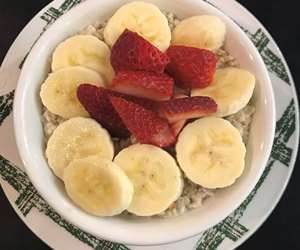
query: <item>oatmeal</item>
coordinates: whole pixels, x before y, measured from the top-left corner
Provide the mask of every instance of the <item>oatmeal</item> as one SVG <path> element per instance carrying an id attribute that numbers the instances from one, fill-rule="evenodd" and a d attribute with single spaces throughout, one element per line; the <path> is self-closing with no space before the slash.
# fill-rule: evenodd
<path id="1" fill-rule="evenodd" d="M 163 212 L 160 216 L 165 217 L 172 217 L 181 215 L 187 211 L 189 210 L 198 208 L 202 206 L 205 201 L 205 200 L 214 195 L 214 191 L 206 189 L 196 184 L 195 184 L 186 178 L 184 178 L 184 187 L 182 195 L 178 198 L 178 200 L 173 203 L 167 210 Z"/>
<path id="2" fill-rule="evenodd" d="M 253 105 L 249 104 L 246 107 L 237 113 L 230 116 L 226 118 L 226 119 L 232 123 L 232 125 L 238 129 L 242 137 L 245 144 L 247 145 L 250 129 L 252 118 L 255 112 L 255 108 Z"/>
<path id="3" fill-rule="evenodd" d="M 235 58 L 228 53 L 224 48 L 223 48 L 216 50 L 216 56 L 217 54 L 218 58 L 217 68 L 232 67 L 238 67 L 238 64 Z"/>
<path id="4" fill-rule="evenodd" d="M 52 113 L 44 107 L 45 111 L 43 112 L 43 116 L 42 120 L 43 124 L 44 132 L 46 140 L 48 140 L 48 139 L 52 134 L 59 124 L 60 125 L 63 121 L 64 123 L 65 119 L 59 116 Z"/>
<path id="5" fill-rule="evenodd" d="M 215 191 L 213 190 L 206 189 L 192 182 L 186 178 L 184 178 L 184 188 L 182 194 L 177 201 L 176 201 L 165 211 L 158 216 L 165 217 L 169 217 L 178 216 L 184 213 L 189 210 L 197 208 L 202 206 L 204 201 L 210 197 L 213 196 Z M 229 121 L 238 129 L 242 137 L 245 144 L 247 145 L 250 129 L 253 113 L 254 115 L 255 109 L 253 105 L 249 104 L 242 110 L 237 113 L 226 118 Z M 43 122 L 45 134 L 46 138 L 49 138 L 52 133 L 59 124 L 65 120 L 45 110 Z M 113 138 L 114 145 L 116 154 L 125 148 L 135 143 L 135 138 L 131 137 L 126 139 Z M 177 155 L 173 147 L 168 149 L 168 152 L 174 156 Z"/>
<path id="6" fill-rule="evenodd" d="M 92 35 L 103 41 L 104 41 L 104 34 L 103 34 L 105 26 L 106 26 L 106 22 L 97 22 L 92 25 L 87 26 L 84 30 L 79 33 L 79 34 L 84 35 Z"/>
<path id="7" fill-rule="evenodd" d="M 170 12 L 163 12 L 166 17 L 168 21 L 168 25 L 169 25 L 171 31 L 173 31 L 177 24 L 178 25 L 180 21 L 180 19 L 176 17 L 177 16 Z"/>
<path id="8" fill-rule="evenodd" d="M 218 191 L 218 187 L 209 188 L 205 188 L 201 185 L 191 181 L 189 177 L 185 171 L 185 175 L 182 170 L 183 170 L 182 165 L 179 171 L 183 178 L 183 190 L 179 198 L 173 202 L 169 207 L 169 205 L 164 207 L 164 210 L 159 210 L 161 211 L 154 214 L 161 217 L 171 217 L 178 216 L 186 212 L 186 211 L 198 208 L 202 206 L 206 199 L 208 199 L 214 195 L 214 193 Z M 226 51 L 224 47 L 217 45 L 223 43 L 222 37 L 226 36 L 222 32 L 223 27 L 221 23 L 214 17 L 210 22 L 216 22 L 219 29 L 219 35 L 217 40 L 213 44 L 210 40 L 205 41 L 214 53 L 210 51 L 206 52 L 205 60 L 210 57 L 210 59 L 204 63 L 210 69 L 213 65 L 215 68 L 213 69 L 224 69 L 229 67 L 238 68 L 239 66 L 237 60 Z M 227 115 L 221 116 L 228 121 L 236 128 L 240 134 L 244 143 L 247 145 L 252 118 L 255 111 L 254 104 L 253 106 L 251 103 L 245 106 L 237 113 L 232 112 L 231 115 Z M 124 149 L 128 149 L 131 148 L 133 152 L 129 158 L 124 156 L 124 159 L 131 160 L 129 161 L 134 161 L 135 157 L 135 152 L 133 148 L 135 147 L 139 147 L 139 134 L 137 132 L 137 136 L 133 135 L 127 138 L 122 138 L 112 134 L 111 137 L 111 145 L 108 138 L 106 141 L 108 146 L 106 148 L 114 149 L 114 156 L 115 158 L 114 163 L 116 158 L 120 158 L 120 152 L 124 154 Z M 110 37 L 106 39 L 104 29 L 109 25 L 111 26 L 113 22 L 110 20 L 103 22 L 97 22 L 92 25 L 88 26 L 79 33 L 81 35 L 90 35 L 96 37 L 102 41 L 102 47 L 107 46 L 106 53 L 110 55 L 109 49 L 113 43 L 111 42 L 116 38 Z M 45 105 L 43 109 L 42 123 L 44 128 L 45 140 L 47 142 L 53 133 L 54 130 L 61 124 L 65 122 L 69 118 L 63 118 L 50 112 Z M 175 148 L 174 146 L 168 146 L 175 144 L 170 144 L 167 146 L 161 146 L 157 144 L 153 143 L 144 143 L 145 144 L 153 144 L 160 147 L 154 149 L 158 151 L 157 154 L 162 154 L 162 158 L 166 156 L 160 151 L 168 152 L 171 156 L 173 162 L 176 166 L 177 169 L 177 165 L 180 165 L 180 161 L 178 159 Z M 165 25 L 170 27 L 166 29 L 174 31 L 180 22 L 184 26 L 181 21 L 181 20 L 176 17 L 173 13 L 167 12 L 162 12 L 167 20 L 168 24 L 165 21 Z M 174 88 L 174 93 L 177 95 L 183 94 L 188 98 L 193 98 L 188 96 L 191 94 L 195 97 L 191 92 L 191 90 L 197 89 L 196 87 L 188 86 L 181 86 L 178 84 L 180 86 L 172 86 L 172 91 Z M 87 98 L 78 95 L 78 98 L 88 112 L 97 122 L 101 124 L 101 122 L 91 115 L 96 109 L 97 112 L 97 105 L 91 106 L 87 105 L 88 107 L 92 107 L 92 110 L 88 110 L 84 103 L 85 102 L 89 102 L 93 95 L 91 95 Z M 206 106 L 205 111 L 201 110 L 204 114 L 201 113 L 201 115 L 197 117 L 191 117 L 187 118 L 185 126 L 189 125 L 195 118 L 203 117 L 205 115 L 210 116 L 212 112 L 211 113 L 207 112 L 213 107 Z M 143 39 L 136 34 L 130 31 L 125 31 L 120 37 L 124 36 L 124 37 L 132 39 Z M 143 192 L 140 190 L 146 189 L 147 182 L 143 184 L 144 180 L 139 180 L 137 184 L 136 182 L 133 186 L 138 189 L 138 192 Z M 144 161 L 145 164 L 152 161 L 156 164 L 155 159 L 149 158 L 142 156 L 138 161 L 137 165 Z M 121 100 L 118 100 L 119 96 L 117 96 L 116 100 L 109 99 L 112 103 L 114 108 L 116 109 L 120 103 L 117 103 Z M 155 171 L 148 175 L 153 179 L 157 178 L 157 183 L 163 185 L 161 180 L 156 176 L 155 177 Z M 123 214 L 130 215 L 134 214 L 138 215 L 135 210 L 131 213 L 130 209 L 124 210 Z M 173 125 L 180 120 L 175 118 L 175 122 L 170 122 L 169 117 L 165 116 L 165 120 L 169 122 L 168 129 L 169 125 Z M 213 74 L 209 75 L 206 75 L 206 77 L 200 78 L 198 79 L 200 82 L 207 79 L 212 78 Z M 95 146 L 93 143 L 87 143 L 88 146 L 84 150 L 88 151 Z M 207 82 L 203 82 L 197 87 L 201 89 L 208 86 Z M 80 56 L 72 56 L 70 61 L 76 65 L 73 61 L 77 61 Z M 125 113 L 123 117 L 118 111 L 118 115 L 122 118 L 122 121 L 126 120 L 126 117 L 128 121 L 128 117 Z M 80 121 L 89 124 L 90 128 L 91 127 L 96 125 L 89 119 L 91 121 Z M 143 170 L 138 173 L 134 177 L 141 176 L 147 172 Z M 163 52 L 154 50 L 158 48 L 151 48 L 154 55 Z M 166 69 L 167 63 L 164 65 L 160 65 L 163 70 L 161 70 L 160 75 Z M 178 137 L 178 131 L 183 130 L 184 124 L 183 124 L 180 130 L 177 129 L 177 133 L 174 137 Z M 198 18 L 194 19 L 189 17 L 189 22 L 193 23 Z M 164 100 L 170 99 L 172 95 L 167 96 L 170 93 L 164 93 L 167 95 L 163 98 L 168 97 Z M 195 44 L 203 42 L 196 39 L 192 42 Z M 176 35 L 176 39 L 181 42 L 182 37 Z M 88 136 L 91 134 L 86 135 L 84 131 L 81 129 L 82 136 Z M 76 155 L 78 152 L 72 148 L 72 154 Z M 126 184 L 127 191 L 131 189 L 129 183 Z M 158 44 L 162 47 L 165 47 L 165 36 L 163 44 Z M 206 70 L 201 73 L 206 74 L 212 73 Z M 161 54 L 160 57 L 155 60 L 158 61 L 165 55 Z M 85 160 L 87 164 L 92 164 L 90 160 Z M 187 73 L 182 71 L 179 75 L 181 76 Z M 117 67 L 117 63 L 113 64 L 112 62 L 112 67 Z M 147 110 L 148 108 L 143 111 L 144 113 L 149 111 L 151 115 L 151 111 Z M 109 127 L 105 127 L 104 125 L 102 126 L 110 132 Z M 95 86 L 91 93 L 97 91 Z M 194 47 L 191 51 L 185 52 L 188 53 L 194 52 Z M 113 119 L 109 124 L 111 124 L 117 120 Z M 165 141 L 159 141 L 155 143 L 165 143 Z M 75 142 L 77 147 L 81 142 Z M 178 197 L 173 191 L 173 197 Z M 121 88 L 121 91 L 116 91 L 125 94 L 129 93 L 123 93 Z M 110 57 L 112 58 L 114 57 L 113 52 Z M 93 86 L 85 86 L 87 89 Z M 208 105 L 208 101 L 206 101 L 204 105 Z M 105 131 L 105 137 L 109 136 Z M 200 19 L 198 15 L 199 20 L 204 18 L 203 15 Z M 171 56 L 169 53 L 168 55 L 171 61 Z M 147 77 L 149 73 L 144 72 Z M 153 98 L 148 98 L 156 101 L 158 101 Z M 168 73 L 170 73 L 170 68 L 168 68 Z M 72 171 L 76 171 L 75 166 Z M 183 81 L 185 85 L 188 82 Z M 153 87 L 155 84 L 154 82 L 151 86 Z M 202 97 L 207 95 L 198 95 Z M 128 132 L 126 129 L 121 126 L 121 129 L 125 129 Z M 153 149 L 147 149 L 149 152 Z M 96 65 L 90 64 L 93 66 L 92 69 Z M 146 97 L 150 94 L 147 92 Z M 173 60 L 177 60 L 176 56 Z M 120 87 L 124 87 L 123 83 Z M 69 141 L 77 141 L 72 139 Z M 148 146 L 140 146 L 145 148 Z M 165 148 L 165 150 L 161 150 L 161 148 Z M 111 153 L 109 158 L 113 158 L 111 155 Z M 167 78 L 164 78 L 165 83 Z M 135 126 L 133 130 L 137 131 L 136 130 Z M 128 77 L 126 75 L 121 77 Z M 160 116 L 162 113 L 160 109 Z M 136 69 L 129 69 L 132 70 L 138 70 Z M 117 54 L 118 57 L 121 54 Z M 161 60 L 160 63 L 164 63 Z M 158 65 L 154 65 L 154 68 Z M 155 77 L 159 77 L 156 74 Z M 196 74 L 195 77 L 199 77 Z M 169 75 L 164 77 L 170 77 Z M 210 83 L 213 81 L 210 79 Z M 171 84 L 175 84 L 172 81 Z M 220 94 L 216 95 L 220 97 Z M 75 162 L 75 165 L 79 162 Z M 128 163 L 122 163 L 125 165 Z M 140 216 L 146 216 L 145 214 Z M 86 93 L 85 90 L 82 92 Z M 145 96 L 138 96 L 141 97 L 145 97 Z M 126 37 L 126 32 L 128 33 Z M 141 45 L 141 40 L 139 42 Z M 123 45 L 119 47 L 122 48 Z M 176 84 L 179 82 L 177 80 Z M 141 92 L 139 88 L 139 93 Z M 175 117 L 170 117 L 173 119 Z M 149 168 L 151 166 L 146 166 Z M 70 177 L 72 175 L 69 173 Z M 178 184 L 180 181 L 178 179 Z M 214 104 L 216 105 L 213 99 Z M 100 141 L 97 142 L 100 144 Z M 161 16 L 157 19 L 161 18 Z M 106 40 L 106 44 L 104 44 Z M 139 80 L 141 81 L 141 77 Z M 174 173 L 178 170 L 174 169 L 176 170 Z M 100 128 L 93 128 L 96 129 Z M 92 140 L 94 139 L 89 138 Z M 175 159 L 177 162 L 176 164 Z M 94 212 L 89 211 L 92 213 Z M 89 36 L 91 38 L 95 39 Z M 203 51 L 200 52 L 203 53 Z M 115 59 L 118 60 L 118 58 Z M 153 75 L 150 76 L 153 77 Z M 147 46 L 149 45 L 144 45 Z M 148 66 L 150 65 L 145 65 Z M 147 69 L 142 69 L 145 70 Z M 102 73 L 104 72 L 99 72 Z M 129 82 L 131 81 L 126 81 Z M 157 100 L 160 101 L 162 100 Z M 104 103 L 99 103 L 102 104 Z M 130 116 L 129 119 L 130 121 Z M 92 158 L 95 159 L 97 158 Z M 71 125 L 70 126 L 71 129 Z"/>

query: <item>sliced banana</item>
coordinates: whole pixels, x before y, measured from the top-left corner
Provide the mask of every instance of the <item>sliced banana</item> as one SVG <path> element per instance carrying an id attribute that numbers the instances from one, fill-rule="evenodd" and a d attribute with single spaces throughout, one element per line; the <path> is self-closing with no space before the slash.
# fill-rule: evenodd
<path id="1" fill-rule="evenodd" d="M 107 24 L 104 30 L 104 37 L 106 42 L 111 46 L 113 45 L 126 28 L 130 30 L 138 33 L 151 43 L 162 51 L 164 51 L 169 47 L 171 39 L 171 32 L 168 23 L 167 19 L 163 13 L 154 5 L 152 4 L 139 1 L 135 1 L 124 5 L 116 11 L 114 15 L 109 19 Z"/>
<path id="2" fill-rule="evenodd" d="M 204 15 L 199 16 L 195 16 L 185 19 L 178 24 L 175 28 L 172 34 L 172 44 L 178 45 L 182 45 L 205 49 L 214 50 L 220 48 L 223 44 L 225 39 L 226 31 L 226 27 L 222 20 L 218 16 Z"/>
<path id="3" fill-rule="evenodd" d="M 95 121 L 93 119 L 80 117 L 76 117 L 64 122 L 57 127 L 48 141 L 46 151 L 46 155 L 49 165 L 57 176 L 62 179 L 65 170 L 71 161 L 87 157 L 93 155 L 97 155 L 112 160 L 114 153 L 114 149 L 112 141 L 108 132 Z"/>
<path id="4" fill-rule="evenodd" d="M 213 189 L 226 187 L 232 185 L 238 177 L 240 177 L 244 170 L 246 149 L 239 132 L 230 122 L 221 118 L 211 117 L 199 119 L 194 122 L 187 125 L 180 134 L 176 146 L 177 159 L 181 168 L 189 179 L 195 183 L 207 188 Z"/>
<path id="5" fill-rule="evenodd" d="M 91 156 L 89 157 L 75 160 L 71 162 L 65 171 L 64 178 L 66 190 L 70 198 L 80 207 L 88 213 L 98 216 L 111 216 L 119 214 L 128 208 L 132 200 L 133 194 L 133 186 L 132 184 L 124 172 L 115 164 L 109 160 L 96 156 Z"/>
<path id="6" fill-rule="evenodd" d="M 103 86 L 103 82 L 102 78 L 100 74 L 92 70 L 79 66 L 75 66 L 73 67 L 65 68 L 50 74 L 43 84 L 41 88 L 40 95 L 42 102 L 47 108 L 49 111 L 55 114 L 67 119 L 72 117 L 81 116 L 88 117 L 89 115 L 79 101 L 77 97 L 77 89 L 80 84 L 85 83 L 89 83 L 98 86 Z"/>
<path id="7" fill-rule="evenodd" d="M 67 67 L 78 66 L 82 66 L 96 71 L 100 73 L 105 79 L 107 83 L 110 83 L 114 76 L 114 71 L 110 63 L 110 49 L 105 43 L 94 36 L 90 35 L 77 35 L 69 38 L 57 46 L 53 54 L 52 61 L 52 71 L 56 71 Z"/>
<path id="8" fill-rule="evenodd" d="M 238 68 L 230 67 L 228 68 L 220 69 L 216 71 L 213 81 L 208 87 L 201 89 L 193 89 L 191 92 L 191 96 L 208 96 L 214 99 L 218 105 L 218 111 L 213 116 L 224 117 L 236 113 L 245 107 L 248 103 L 252 97 L 255 86 L 255 76 L 251 73 L 245 70 Z"/>
<path id="9" fill-rule="evenodd" d="M 136 144 L 124 149 L 115 157 L 114 161 L 127 175 L 134 185 L 134 194 L 132 202 L 128 209 L 128 211 L 139 216 L 150 216 L 158 214 L 167 209 L 182 193 L 183 183 L 181 173 L 173 157 L 160 148 L 151 145 L 141 144 Z"/>

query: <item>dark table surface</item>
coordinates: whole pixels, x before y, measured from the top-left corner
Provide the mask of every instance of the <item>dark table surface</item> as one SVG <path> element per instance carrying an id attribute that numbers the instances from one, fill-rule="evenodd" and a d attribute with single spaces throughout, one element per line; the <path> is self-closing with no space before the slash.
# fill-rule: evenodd
<path id="1" fill-rule="evenodd" d="M 284 249 L 293 250 L 300 249 L 300 243 L 298 242 L 300 235 L 300 201 L 298 198 L 300 195 L 300 181 L 296 181 L 300 174 L 298 167 L 295 167 L 293 175 L 287 189 L 280 202 L 272 214 L 261 228 L 246 242 L 239 249 L 249 249 L 253 250 L 260 249 Z M 239 0 L 239 2 L 249 9 L 265 26 L 270 32 L 277 42 L 288 62 L 296 83 L 300 80 L 300 65 L 299 61 L 300 51 L 300 20 L 297 0 Z M 0 0 L 0 61 L 1 63 L 10 46 L 20 31 L 40 9 L 50 2 L 50 0 L 30 0 L 26 1 L 14 0 Z M 0 231 L 0 249 L 7 250 L 23 249 L 21 250 L 50 249 L 46 245 L 35 236 L 22 222 L 13 210 L 0 187 L 0 220 L 1 224 Z M 299 158 L 296 165 L 300 163 Z"/>

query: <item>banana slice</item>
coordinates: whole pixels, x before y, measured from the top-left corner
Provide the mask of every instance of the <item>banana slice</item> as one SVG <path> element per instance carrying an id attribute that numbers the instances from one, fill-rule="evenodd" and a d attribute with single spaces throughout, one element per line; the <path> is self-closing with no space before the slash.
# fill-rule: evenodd
<path id="1" fill-rule="evenodd" d="M 64 170 L 72 160 L 84 158 L 96 154 L 106 159 L 112 160 L 114 153 L 114 148 L 110 136 L 107 131 L 100 126 L 94 119 L 78 117 L 77 118 L 73 118 L 64 122 L 57 127 L 48 141 L 46 151 L 46 155 L 49 165 L 57 176 L 62 179 L 63 179 Z"/>
<path id="2" fill-rule="evenodd" d="M 100 74 L 92 70 L 80 66 L 76 66 L 63 69 L 50 74 L 46 80 L 41 87 L 40 96 L 44 105 L 49 111 L 66 119 L 78 116 L 88 117 L 89 115 L 79 101 L 77 97 L 77 88 L 80 84 L 85 83 L 89 83 L 98 86 L 103 86 L 103 82 L 102 78 Z"/>
<path id="3" fill-rule="evenodd" d="M 114 161 L 127 175 L 134 185 L 134 196 L 131 204 L 127 210 L 130 212 L 139 216 L 150 216 L 158 214 L 167 209 L 182 193 L 183 183 L 181 173 L 173 157 L 160 148 L 151 145 L 141 144 L 136 144 L 124 149 L 115 157 Z"/>
<path id="4" fill-rule="evenodd" d="M 138 33 L 151 43 L 162 51 L 164 51 L 169 47 L 171 39 L 171 32 L 168 23 L 167 19 L 164 15 L 155 5 L 148 3 L 136 1 L 124 5 L 116 11 L 114 15 L 110 18 L 104 30 L 104 37 L 106 42 L 111 46 L 113 45 L 126 28 L 130 30 Z"/>
<path id="5" fill-rule="evenodd" d="M 177 159 L 181 168 L 189 179 L 195 183 L 209 189 L 221 188 L 232 185 L 238 177 L 240 177 L 244 169 L 246 149 L 239 132 L 231 123 L 221 118 L 211 117 L 199 119 L 194 122 L 187 125 L 180 134 L 176 146 Z"/>
<path id="6" fill-rule="evenodd" d="M 226 27 L 222 20 L 218 16 L 204 15 L 199 16 L 194 16 L 186 19 L 179 23 L 175 28 L 172 34 L 172 44 L 178 45 L 182 45 L 205 49 L 214 50 L 220 48 L 223 44 L 225 39 L 226 31 Z"/>
<path id="7" fill-rule="evenodd" d="M 98 216 L 111 216 L 119 214 L 128 208 L 132 200 L 133 194 L 133 186 L 132 184 L 126 175 L 119 167 L 109 160 L 101 158 L 97 156 L 91 156 L 83 159 L 78 159 L 71 162 L 65 172 L 64 177 L 65 185 L 67 193 L 72 200 L 80 207 L 88 213 Z"/>
<path id="8" fill-rule="evenodd" d="M 100 73 L 105 79 L 106 83 L 110 83 L 114 76 L 114 72 L 112 67 L 110 63 L 110 50 L 108 46 L 103 42 L 94 36 L 88 35 L 76 35 L 66 40 L 57 46 L 53 54 L 52 61 L 52 71 L 56 71 L 67 67 L 76 66 L 82 66 L 96 71 Z"/>
<path id="9" fill-rule="evenodd" d="M 218 105 L 218 111 L 213 116 L 224 117 L 236 113 L 245 107 L 248 103 L 252 97 L 255 86 L 255 76 L 251 73 L 245 70 L 238 68 L 230 67 L 228 68 L 220 69 L 216 71 L 212 84 L 205 88 L 201 89 L 193 89 L 191 92 L 191 96 L 208 96 L 214 99 Z"/>

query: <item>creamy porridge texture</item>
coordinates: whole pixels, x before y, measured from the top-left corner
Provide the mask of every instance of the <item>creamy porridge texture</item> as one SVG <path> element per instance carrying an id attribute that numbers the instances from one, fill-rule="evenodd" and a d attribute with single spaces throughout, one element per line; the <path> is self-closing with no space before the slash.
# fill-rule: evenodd
<path id="1" fill-rule="evenodd" d="M 208 198 L 213 195 L 214 191 L 212 190 L 206 189 L 192 182 L 186 178 L 184 178 L 184 188 L 181 197 L 175 202 L 164 212 L 159 216 L 168 217 L 177 216 L 183 214 L 188 210 L 197 208 L 202 206 L 203 202 Z M 247 143 L 252 117 L 255 111 L 254 106 L 249 104 L 239 112 L 226 118 L 238 129 L 242 136 L 245 143 Z M 46 109 L 43 115 L 44 119 L 43 120 L 44 129 L 46 138 L 49 138 L 58 125 L 65 121 L 65 119 L 53 114 Z M 225 49 L 221 48 L 216 53 L 218 57 L 218 62 L 217 67 L 219 68 L 231 66 L 238 66 L 236 59 L 231 56 Z M 79 34 L 92 35 L 104 41 L 103 33 L 106 23 L 97 22 L 93 25 L 90 25 Z M 116 153 L 127 147 L 135 142 L 135 138 L 131 137 L 126 139 L 113 138 Z M 180 21 L 173 13 L 165 12 L 171 30 L 173 30 Z"/>
<path id="2" fill-rule="evenodd" d="M 49 138 L 53 133 L 54 131 L 57 127 L 59 125 L 65 121 L 65 119 L 59 116 L 52 113 L 44 107 L 43 117 L 42 120 L 44 129 L 44 133 L 46 138 L 46 142 L 47 142 Z"/>
<path id="3" fill-rule="evenodd" d="M 179 197 L 161 212 L 152 215 L 163 217 L 172 217 L 180 215 L 189 210 L 197 208 L 202 206 L 206 199 L 212 196 L 217 192 L 217 188 L 205 188 L 198 184 L 190 180 L 189 176 L 181 170 L 183 184 L 183 188 Z M 238 131 L 245 145 L 247 145 L 249 133 L 251 125 L 252 117 L 255 112 L 254 105 L 250 102 L 239 111 L 233 114 L 224 117 L 224 119 L 230 122 Z M 93 161 L 99 159 L 96 157 L 82 159 L 82 163 L 80 158 L 71 163 L 72 167 L 67 171 L 68 185 L 66 183 L 67 192 L 74 202 L 85 210 L 93 214 L 101 216 L 111 216 L 115 214 L 107 214 L 102 211 L 92 211 L 89 207 L 85 207 L 78 200 L 77 194 L 73 192 L 73 188 L 70 182 L 74 179 L 72 171 L 78 166 L 84 162 L 88 166 L 94 171 Z M 64 126 L 67 119 L 59 116 L 49 111 L 44 104 L 42 119 L 46 144 L 61 123 Z M 131 134 L 120 137 L 111 135 L 111 143 L 108 139 L 108 146 L 114 148 L 114 155 L 118 157 L 120 152 L 122 153 L 124 149 L 131 148 L 131 145 L 139 145 L 139 140 Z M 230 67 L 239 67 L 237 60 L 228 53 L 223 46 L 214 50 L 217 59 L 216 64 L 216 69 L 222 69 Z M 85 28 L 79 35 L 90 35 L 95 37 L 104 42 L 106 41 L 104 31 L 109 22 L 97 22 Z M 173 13 L 167 12 L 163 12 L 168 22 L 170 31 L 174 31 L 175 27 L 181 22 Z M 167 147 L 166 151 L 176 159 L 176 155 L 175 146 Z M 126 210 L 124 203 L 119 205 L 123 207 L 123 211 L 113 211 L 117 214 L 131 214 L 129 209 Z M 125 184 L 127 192 L 132 196 L 132 188 L 129 184 Z M 180 92 L 188 96 L 191 92 L 180 88 Z M 139 188 L 136 183 L 133 185 L 134 189 L 143 188 L 145 186 L 139 183 Z M 90 146 L 84 150 L 89 151 L 95 150 Z M 82 138 L 87 138 L 82 129 L 81 134 Z M 140 215 L 138 210 L 133 210 L 135 215 Z M 153 172 L 149 175 L 155 178 L 156 173 Z M 124 178 L 121 173 L 117 173 L 121 179 Z M 75 156 L 81 152 L 73 152 Z M 84 126 L 94 126 L 92 123 Z M 112 164 L 108 162 L 104 164 Z M 149 216 L 145 214 L 141 216 Z M 97 135 L 101 132 L 96 132 Z M 130 176 L 131 171 L 128 175 Z"/>

